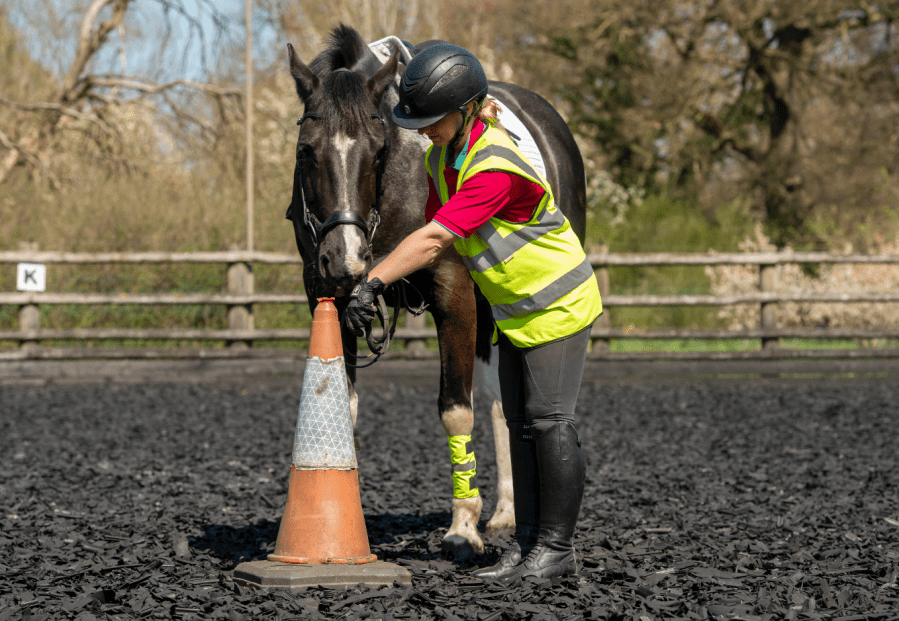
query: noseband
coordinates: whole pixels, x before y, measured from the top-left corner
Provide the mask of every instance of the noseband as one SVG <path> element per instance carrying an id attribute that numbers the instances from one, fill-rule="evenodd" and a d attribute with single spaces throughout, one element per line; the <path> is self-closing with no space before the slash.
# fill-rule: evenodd
<path id="1" fill-rule="evenodd" d="M 376 176 L 375 201 L 371 206 L 368 221 L 358 212 L 347 210 L 337 211 L 322 222 L 312 213 L 306 200 L 303 179 L 303 158 L 301 151 L 303 125 L 308 119 L 318 120 L 322 118 L 318 113 L 309 112 L 296 122 L 300 128 L 297 143 L 292 200 L 285 217 L 294 222 L 298 245 L 307 257 L 315 257 L 320 240 L 333 228 L 343 225 L 353 225 L 363 230 L 370 248 L 376 231 L 381 221 L 380 214 L 383 192 L 383 177 L 387 159 L 390 151 L 390 141 L 385 120 L 377 113 L 370 113 L 370 117 L 380 121 L 384 138 L 383 144 L 375 156 L 374 165 Z M 303 215 L 301 220 L 298 211 Z"/>

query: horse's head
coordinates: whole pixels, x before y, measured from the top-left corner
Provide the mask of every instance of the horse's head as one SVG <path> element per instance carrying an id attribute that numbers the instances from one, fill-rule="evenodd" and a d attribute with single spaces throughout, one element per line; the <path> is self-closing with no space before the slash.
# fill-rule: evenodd
<path id="1" fill-rule="evenodd" d="M 327 294 L 346 295 L 372 267 L 370 240 L 379 221 L 380 181 L 389 151 L 389 122 L 379 110 L 386 90 L 394 83 L 398 65 L 397 53 L 381 65 L 353 30 L 335 32 L 335 45 L 311 62 L 311 69 L 301 62 L 292 46 L 288 44 L 291 73 L 295 81 L 297 92 L 305 107 L 297 153 L 297 183 L 301 184 L 303 205 L 294 203 L 293 209 L 304 209 L 306 224 L 315 240 L 315 263 Z"/>

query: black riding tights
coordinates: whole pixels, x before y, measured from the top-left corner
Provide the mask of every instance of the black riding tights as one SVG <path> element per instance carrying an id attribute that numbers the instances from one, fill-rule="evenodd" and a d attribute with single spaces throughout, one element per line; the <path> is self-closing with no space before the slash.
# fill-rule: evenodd
<path id="1" fill-rule="evenodd" d="M 525 349 L 515 347 L 501 332 L 499 338 L 499 377 L 505 418 L 510 429 L 520 429 L 522 425 L 529 426 L 538 436 L 559 422 L 574 424 L 574 412 L 582 377 L 591 327 L 589 326 L 570 337 L 544 345 Z"/>

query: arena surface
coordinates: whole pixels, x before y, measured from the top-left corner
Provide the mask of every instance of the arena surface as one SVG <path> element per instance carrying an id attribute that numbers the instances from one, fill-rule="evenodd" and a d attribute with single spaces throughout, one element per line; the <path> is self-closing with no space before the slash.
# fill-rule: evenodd
<path id="1" fill-rule="evenodd" d="M 503 619 L 605 619 L 644 621 L 667 619 L 840 619 L 847 621 L 899 619 L 899 471 L 897 467 L 899 383 L 894 376 L 857 378 L 608 380 L 593 369 L 579 396 L 579 428 L 590 467 L 577 536 L 581 576 L 552 583 L 531 581 L 507 590 L 472 579 L 468 571 L 495 558 L 503 541 L 490 541 L 485 558 L 461 560 L 443 558 L 439 539 L 449 524 L 450 468 L 446 440 L 436 414 L 436 379 L 426 372 L 391 374 L 386 361 L 379 372 L 362 377 L 359 419 L 361 496 L 372 552 L 413 572 L 413 585 L 339 590 L 315 587 L 296 594 L 259 591 L 235 585 L 231 573 L 239 562 L 263 558 L 273 550 L 285 498 L 300 389 L 296 372 L 266 382 L 219 377 L 202 381 L 135 374 L 120 382 L 104 376 L 0 381 L 0 619 L 432 619 L 493 621 Z M 484 510 L 481 528 L 493 509 L 496 474 L 489 420 L 483 415 L 476 422 L 475 440 Z"/>

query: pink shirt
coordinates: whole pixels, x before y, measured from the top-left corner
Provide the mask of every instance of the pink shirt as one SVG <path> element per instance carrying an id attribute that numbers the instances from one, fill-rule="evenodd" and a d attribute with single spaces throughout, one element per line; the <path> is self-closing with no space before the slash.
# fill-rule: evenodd
<path id="1" fill-rule="evenodd" d="M 467 238 L 493 216 L 512 222 L 523 222 L 529 220 L 544 194 L 543 187 L 519 175 L 502 171 L 486 171 L 477 173 L 464 182 L 461 188 L 456 193 L 459 171 L 447 165 L 444 175 L 450 197 L 446 204 L 441 205 L 439 194 L 431 178 L 429 176 L 429 196 L 425 211 L 427 223 L 433 220 L 457 236 Z M 486 129 L 482 121 L 476 121 L 468 143 L 473 145 Z"/>

